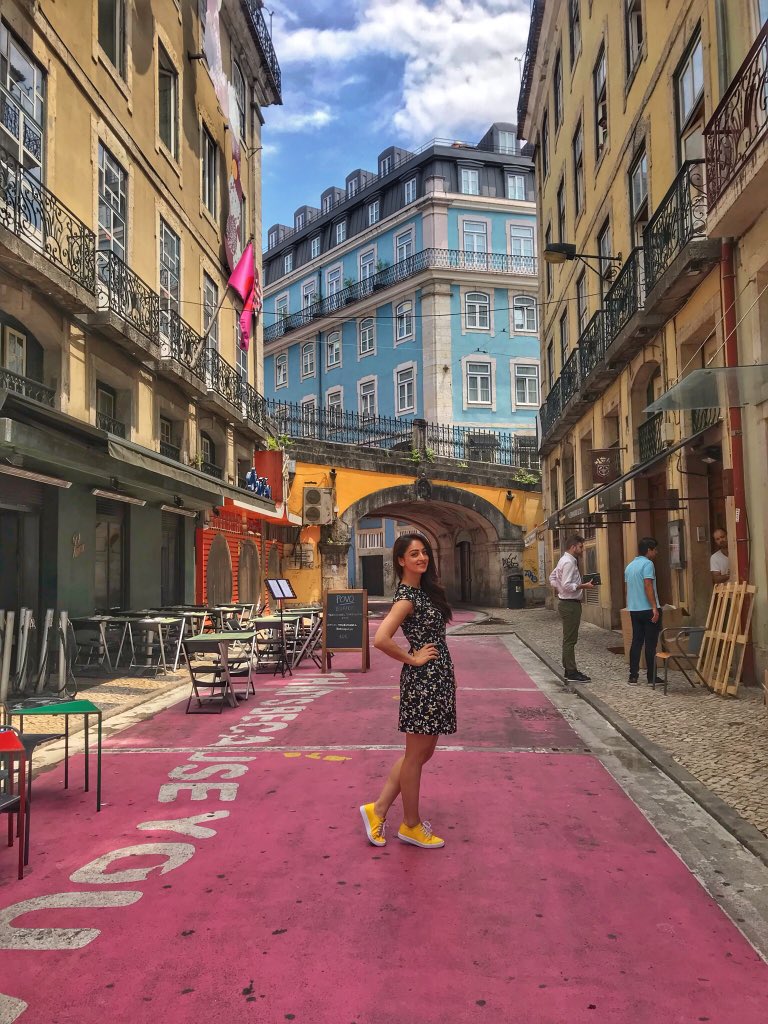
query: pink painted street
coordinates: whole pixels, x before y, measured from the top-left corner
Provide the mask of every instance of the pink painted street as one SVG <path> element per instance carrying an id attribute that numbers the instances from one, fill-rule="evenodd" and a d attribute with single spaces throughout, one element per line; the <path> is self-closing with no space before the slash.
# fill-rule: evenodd
<path id="1" fill-rule="evenodd" d="M 398 666 L 373 650 L 371 671 L 361 674 L 352 656 L 338 655 L 328 675 L 304 665 L 290 677 L 257 676 L 257 696 L 219 715 L 184 715 L 184 700 L 111 737 L 105 743 L 103 810 L 81 788 L 82 756 L 72 758 L 73 783 L 64 791 L 60 764 L 36 779 L 30 863 L 23 881 L 15 881 L 15 850 L 0 849 L 0 1023 L 93 1024 L 107 1020 L 359 1024 L 507 1021 L 548 1024 L 592 1022 L 762 1024 L 768 1016 L 768 965 L 696 874 L 667 842 L 604 764 L 578 717 L 588 711 L 578 699 L 558 710 L 552 676 L 515 638 L 472 635 L 450 638 L 459 688 L 459 727 L 424 770 L 421 811 L 447 843 L 442 850 L 422 850 L 397 842 L 400 802 L 391 809 L 387 847 L 368 845 L 357 807 L 375 797 L 400 745 L 397 723 Z"/>

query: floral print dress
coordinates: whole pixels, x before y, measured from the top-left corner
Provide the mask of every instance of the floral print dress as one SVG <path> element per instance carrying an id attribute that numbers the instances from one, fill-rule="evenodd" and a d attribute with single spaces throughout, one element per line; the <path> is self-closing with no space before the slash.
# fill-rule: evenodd
<path id="1" fill-rule="evenodd" d="M 407 733 L 433 735 L 453 734 L 457 729 L 454 669 L 446 641 L 446 624 L 440 612 L 423 590 L 399 583 L 393 601 L 406 600 L 412 602 L 413 610 L 406 618 L 401 628 L 410 646 L 410 654 L 431 643 L 437 647 L 438 657 L 421 666 L 403 665 L 400 681 L 399 731 Z"/>

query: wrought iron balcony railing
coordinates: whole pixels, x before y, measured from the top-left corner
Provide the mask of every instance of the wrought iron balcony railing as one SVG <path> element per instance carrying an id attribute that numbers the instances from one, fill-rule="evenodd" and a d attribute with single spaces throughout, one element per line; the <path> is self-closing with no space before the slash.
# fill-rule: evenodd
<path id="1" fill-rule="evenodd" d="M 664 413 L 660 411 L 638 426 L 638 441 L 639 459 L 641 464 L 646 462 L 658 455 L 664 450 L 665 446 L 663 431 Z"/>
<path id="2" fill-rule="evenodd" d="M 645 286 L 649 293 L 686 245 L 694 238 L 706 236 L 707 214 L 707 199 L 704 187 L 704 161 L 699 160 L 685 162 L 674 181 L 646 226 L 643 235 L 645 259 Z"/>
<path id="3" fill-rule="evenodd" d="M 561 393 L 561 383 L 559 377 L 552 386 L 540 410 L 540 418 L 542 437 L 544 438 L 549 434 L 560 417 L 562 412 Z"/>
<path id="4" fill-rule="evenodd" d="M 96 411 L 96 426 L 100 429 L 119 437 L 126 438 L 126 425 L 122 422 L 104 413 Z"/>
<path id="5" fill-rule="evenodd" d="M 421 251 L 361 281 L 355 283 L 267 326 L 264 331 L 264 342 L 269 342 L 321 318 L 333 315 L 345 307 L 366 298 L 379 291 L 388 288 L 429 269 L 448 269 L 460 271 L 480 271 L 484 273 L 515 274 L 535 277 L 537 273 L 537 258 L 494 253 L 479 253 L 429 248 Z"/>
<path id="6" fill-rule="evenodd" d="M 96 245 L 95 234 L 48 189 L 30 173 L 12 156 L 0 147 L 0 225 L 27 243 L 91 294 L 95 294 L 95 257 Z"/>
<path id="7" fill-rule="evenodd" d="M 575 396 L 579 389 L 581 382 L 579 358 L 579 351 L 576 347 L 571 353 L 564 365 L 561 372 L 561 392 L 562 408 L 564 409 Z"/>
<path id="8" fill-rule="evenodd" d="M 258 42 L 266 68 L 275 89 L 282 103 L 281 78 L 281 72 L 269 31 L 261 11 L 262 5 L 258 0 L 243 0 L 243 4 Z"/>
<path id="9" fill-rule="evenodd" d="M 691 425 L 692 433 L 696 434 L 708 428 L 717 424 L 722 418 L 722 414 L 720 408 L 708 408 L 706 409 L 693 409 L 691 415 Z"/>
<path id="10" fill-rule="evenodd" d="M 242 401 L 247 419 L 265 429 L 268 427 L 269 423 L 267 401 L 248 381 L 242 381 Z"/>
<path id="11" fill-rule="evenodd" d="M 205 345 L 201 336 L 188 325 L 179 315 L 176 311 L 172 310 L 164 314 L 166 330 L 160 334 L 160 353 L 162 358 L 172 358 L 198 378 L 203 381 L 205 377 L 205 366 L 204 355 Z"/>
<path id="12" fill-rule="evenodd" d="M 642 247 L 636 247 L 631 252 L 605 297 L 605 330 L 609 345 L 636 313 L 644 307 L 645 299 L 645 272 L 644 251 Z"/>
<path id="13" fill-rule="evenodd" d="M 159 296 L 136 274 L 127 265 L 121 258 L 111 251 L 103 250 L 96 253 L 99 307 L 113 313 L 151 341 L 157 341 L 159 332 Z"/>
<path id="14" fill-rule="evenodd" d="M 434 455 L 470 463 L 484 463 L 539 470 L 538 448 L 535 436 L 515 434 L 507 431 L 461 426 L 452 426 L 428 423 L 425 430 L 426 450 Z"/>
<path id="15" fill-rule="evenodd" d="M 217 479 L 223 479 L 223 469 L 210 462 L 204 461 L 200 461 L 200 467 L 201 471 L 206 474 Z"/>
<path id="16" fill-rule="evenodd" d="M 204 380 L 208 389 L 213 391 L 234 406 L 239 407 L 243 400 L 244 382 L 237 370 L 224 360 L 216 350 L 211 348 L 205 348 L 200 361 L 204 367 Z"/>
<path id="17" fill-rule="evenodd" d="M 605 311 L 600 309 L 592 316 L 579 340 L 580 364 L 582 380 L 586 379 L 592 371 L 604 358 L 608 342 L 605 319 Z"/>
<path id="18" fill-rule="evenodd" d="M 181 462 L 181 451 L 180 447 L 176 446 L 169 442 L 160 440 L 160 454 L 166 458 Z"/>
<path id="19" fill-rule="evenodd" d="M 54 407 L 55 391 L 39 382 L 17 374 L 0 366 L 0 389 L 6 390 L 51 407 Z"/>
<path id="20" fill-rule="evenodd" d="M 768 22 L 766 22 L 704 130 L 706 153 L 707 179 L 706 185 L 710 208 L 714 207 L 726 189 L 749 160 L 755 148 L 768 132 Z"/>

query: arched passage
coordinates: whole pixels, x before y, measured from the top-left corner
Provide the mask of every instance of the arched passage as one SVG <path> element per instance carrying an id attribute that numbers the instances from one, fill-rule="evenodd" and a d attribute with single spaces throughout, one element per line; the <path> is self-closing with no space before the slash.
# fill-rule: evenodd
<path id="1" fill-rule="evenodd" d="M 413 485 L 397 485 L 368 494 L 351 504 L 340 513 L 340 523 L 346 535 L 338 540 L 349 539 L 357 521 L 368 516 L 380 516 L 409 523 L 436 541 L 436 555 L 444 584 L 452 601 L 469 600 L 476 604 L 495 606 L 503 604 L 506 592 L 506 579 L 511 563 L 521 564 L 523 548 L 523 529 L 509 522 L 497 508 L 485 499 L 469 491 L 446 484 L 431 484 L 423 479 Z"/>

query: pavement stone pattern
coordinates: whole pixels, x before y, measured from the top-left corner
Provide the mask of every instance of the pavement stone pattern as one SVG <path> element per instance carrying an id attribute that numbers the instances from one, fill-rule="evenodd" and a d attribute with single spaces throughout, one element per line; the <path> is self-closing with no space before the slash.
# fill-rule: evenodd
<path id="1" fill-rule="evenodd" d="M 622 646 L 622 635 L 582 621 L 576 655 L 579 669 L 589 675 L 592 681 L 584 685 L 654 743 L 666 750 L 670 756 L 755 827 L 768 837 L 768 712 L 760 687 L 741 687 L 738 698 L 722 698 L 701 687 L 692 688 L 680 672 L 670 671 L 668 695 L 658 688 L 654 691 L 644 682 L 637 686 L 627 685 L 628 669 L 623 657 L 608 649 Z M 471 627 L 472 631 L 490 633 L 512 627 L 515 633 L 534 650 L 539 650 L 557 665 L 561 664 L 562 627 L 556 611 L 539 607 L 522 609 L 480 609 L 495 621 Z"/>

